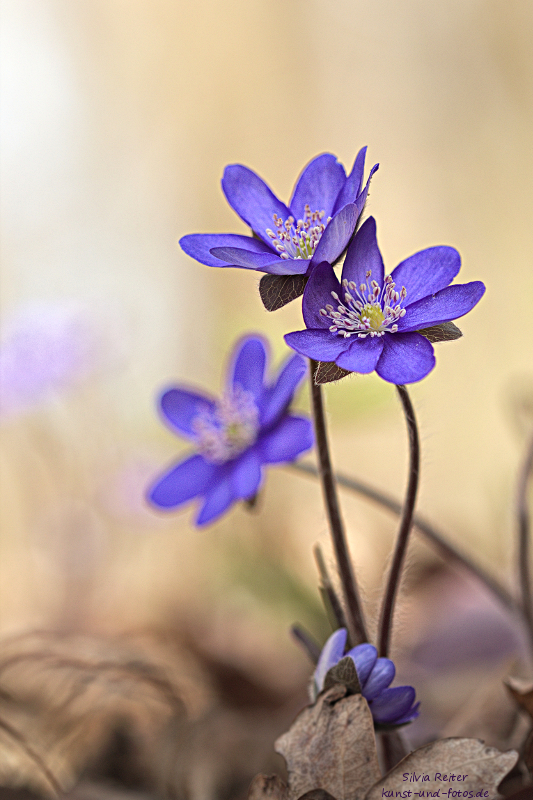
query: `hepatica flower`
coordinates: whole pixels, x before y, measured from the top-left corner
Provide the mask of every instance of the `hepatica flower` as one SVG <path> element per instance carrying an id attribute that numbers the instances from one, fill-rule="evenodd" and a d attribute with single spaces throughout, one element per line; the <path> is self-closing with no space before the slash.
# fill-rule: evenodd
<path id="1" fill-rule="evenodd" d="M 318 361 L 333 362 L 343 370 L 360 373 L 369 373 L 375 370 L 384 380 L 397 384 L 408 384 L 422 379 L 433 369 L 435 362 L 433 346 L 427 337 L 420 332 L 451 321 L 469 312 L 481 298 L 485 290 L 483 283 L 476 281 L 461 285 L 449 285 L 460 269 L 460 255 L 455 249 L 447 246 L 432 247 L 414 254 L 398 265 L 389 276 L 385 277 L 383 261 L 377 244 L 375 220 L 371 217 L 366 220 L 348 248 L 340 283 L 329 263 L 323 262 L 315 268 L 306 286 L 303 299 L 303 315 L 307 329 L 287 334 L 284 339 L 296 351 Z"/>
<path id="2" fill-rule="evenodd" d="M 314 674 L 314 687 L 317 695 L 324 687 L 324 683 L 327 672 L 346 655 L 352 658 L 355 665 L 362 693 L 368 702 L 374 721 L 379 725 L 400 725 L 410 722 L 419 715 L 419 703 L 415 703 L 415 689 L 410 686 L 389 687 L 395 676 L 395 667 L 392 661 L 386 658 L 378 658 L 377 651 L 373 645 L 366 643 L 357 646 L 345 653 L 347 634 L 346 629 L 340 628 L 331 635 L 324 646 Z"/>
<path id="3" fill-rule="evenodd" d="M 366 147 L 359 151 L 350 175 L 346 176 L 344 168 L 331 153 L 319 155 L 306 166 L 299 178 L 288 206 L 278 199 L 258 175 L 243 165 L 235 164 L 226 167 L 222 181 L 222 188 L 230 205 L 252 230 L 253 236 L 233 234 L 195 234 L 184 236 L 179 243 L 186 253 L 202 263 L 215 267 L 240 267 L 280 276 L 301 275 L 311 272 L 313 266 L 323 261 L 334 263 L 344 250 L 351 238 L 366 201 L 370 180 L 378 165 L 374 166 L 363 189 L 363 178 Z"/>
<path id="4" fill-rule="evenodd" d="M 299 356 L 290 357 L 272 384 L 264 382 L 267 354 L 263 339 L 251 336 L 242 340 L 235 348 L 226 386 L 221 398 L 217 400 L 179 386 L 170 389 L 161 396 L 160 407 L 165 421 L 171 429 L 193 442 L 196 451 L 169 469 L 158 479 L 149 492 L 150 501 L 161 509 L 174 509 L 198 496 L 203 501 L 196 522 L 201 525 L 211 522 L 237 501 L 251 499 L 257 494 L 262 478 L 263 465 L 291 461 L 314 444 L 310 420 L 289 413 L 289 406 L 295 392 L 306 373 L 305 361 Z"/>

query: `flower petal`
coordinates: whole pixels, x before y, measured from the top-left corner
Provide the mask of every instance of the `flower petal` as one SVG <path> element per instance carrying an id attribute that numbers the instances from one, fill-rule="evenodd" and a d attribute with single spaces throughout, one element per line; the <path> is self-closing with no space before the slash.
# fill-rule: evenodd
<path id="1" fill-rule="evenodd" d="M 407 306 L 405 315 L 398 324 L 399 331 L 413 331 L 457 319 L 467 313 L 479 302 L 485 291 L 485 285 L 478 280 L 470 283 L 448 286 L 435 294 L 425 297 L 411 305 Z"/>
<path id="2" fill-rule="evenodd" d="M 449 285 L 460 270 L 461 259 L 457 249 L 447 246 L 436 246 L 416 253 L 403 261 L 390 273 L 398 291 L 404 286 L 407 291 L 407 303 L 411 304 L 422 298 L 435 293 Z"/>
<path id="3" fill-rule="evenodd" d="M 395 724 L 399 725 L 404 724 L 413 720 L 419 716 L 419 712 L 420 702 L 418 702 L 410 708 L 405 714 L 400 717 L 395 719 Z"/>
<path id="4" fill-rule="evenodd" d="M 247 499 L 253 497 L 256 493 L 261 482 L 261 462 L 257 447 L 252 447 L 228 465 L 231 467 L 230 474 L 230 478 L 232 495 L 237 499 Z"/>
<path id="5" fill-rule="evenodd" d="M 385 689 L 374 699 L 370 703 L 370 708 L 375 722 L 392 724 L 396 722 L 410 711 L 416 695 L 414 688 L 409 686 L 400 686 L 402 687 L 389 688 Z"/>
<path id="6" fill-rule="evenodd" d="M 311 329 L 328 329 L 332 322 L 323 316 L 319 312 L 327 303 L 334 304 L 331 292 L 335 292 L 340 298 L 341 294 L 341 287 L 333 269 L 329 263 L 323 262 L 314 267 L 305 288 L 302 303 L 303 316 L 307 327 Z"/>
<path id="7" fill-rule="evenodd" d="M 352 658 L 355 664 L 359 681 L 362 686 L 367 680 L 377 660 L 377 650 L 373 645 L 366 643 L 357 646 L 352 649 L 346 654 Z"/>
<path id="8" fill-rule="evenodd" d="M 275 383 L 265 391 L 262 399 L 260 413 L 260 423 L 263 428 L 270 427 L 275 420 L 287 409 L 298 386 L 306 375 L 307 367 L 305 360 L 300 355 L 290 356 L 283 366 Z"/>
<path id="9" fill-rule="evenodd" d="M 368 701 L 374 698 L 390 685 L 395 675 L 395 668 L 394 664 L 390 659 L 384 658 L 378 658 L 363 688 L 363 695 Z"/>
<path id="10" fill-rule="evenodd" d="M 287 415 L 280 420 L 275 427 L 260 437 L 259 445 L 261 458 L 264 463 L 279 463 L 293 461 L 302 453 L 311 448 L 313 444 L 313 435 L 311 421 L 302 417 Z"/>
<path id="11" fill-rule="evenodd" d="M 433 347 L 425 337 L 417 333 L 393 334 L 385 334 L 384 348 L 376 367 L 376 372 L 385 380 L 398 385 L 412 383 L 420 380 L 432 370 L 435 364 L 435 359 Z"/>
<path id="12" fill-rule="evenodd" d="M 328 330 L 323 330 L 310 329 L 306 330 L 289 333 L 284 336 L 286 343 L 297 352 L 310 358 L 320 361 L 334 361 L 348 346 L 350 340 L 340 336 L 336 336 Z"/>
<path id="13" fill-rule="evenodd" d="M 379 164 L 375 164 L 371 170 L 364 189 L 358 197 L 355 203 L 359 218 L 363 211 L 366 203 L 369 191 L 370 182 L 374 174 L 379 168 Z"/>
<path id="14" fill-rule="evenodd" d="M 355 204 L 348 204 L 336 214 L 327 225 L 325 230 L 320 239 L 312 258 L 312 264 L 318 264 L 323 261 L 334 263 L 344 250 L 348 244 L 354 232 L 358 216 L 357 210 Z"/>
<path id="15" fill-rule="evenodd" d="M 365 159 L 366 155 L 367 147 L 361 148 L 356 157 L 350 174 L 347 178 L 343 187 L 337 198 L 333 211 L 334 213 L 342 208 L 349 203 L 355 203 L 361 189 L 363 179 Z"/>
<path id="16" fill-rule="evenodd" d="M 155 505 L 164 509 L 174 508 L 203 493 L 210 487 L 215 478 L 218 467 L 205 461 L 200 455 L 196 454 L 174 466 L 159 479 L 148 492 L 148 499 Z"/>
<path id="17" fill-rule="evenodd" d="M 205 494 L 205 500 L 196 519 L 196 525 L 205 525 L 221 515 L 234 503 L 236 499 L 232 492 L 230 477 L 230 472 L 224 464 L 219 470 L 216 481 L 212 486 Z"/>
<path id="18" fill-rule="evenodd" d="M 324 211 L 324 222 L 332 214 L 336 201 L 346 182 L 346 174 L 344 168 L 334 155 L 326 153 L 318 156 L 307 165 L 302 172 L 296 184 L 290 204 L 290 210 L 296 221 L 304 218 L 306 203 L 310 208 L 311 212 Z"/>
<path id="19" fill-rule="evenodd" d="M 243 248 L 231 247 L 215 247 L 211 249 L 211 255 L 223 262 L 222 266 L 231 266 L 257 270 L 263 270 L 263 266 L 270 266 L 274 262 L 281 261 L 280 257 L 275 255 L 272 251 L 266 252 L 252 252 Z"/>
<path id="20" fill-rule="evenodd" d="M 325 677 L 330 668 L 336 664 L 343 656 L 345 646 L 347 637 L 347 632 L 345 628 L 340 628 L 331 635 L 326 642 L 321 652 L 314 674 L 314 679 L 319 692 L 322 690 Z"/>
<path id="21" fill-rule="evenodd" d="M 232 266 L 231 262 L 226 264 L 219 258 L 215 257 L 210 251 L 215 248 L 222 248 L 229 247 L 240 248 L 252 253 L 267 254 L 273 255 L 273 249 L 258 239 L 238 234 L 191 234 L 180 238 L 179 243 L 184 252 L 198 261 L 209 266 L 217 267 Z"/>
<path id="22" fill-rule="evenodd" d="M 206 397 L 184 389 L 177 387 L 164 392 L 160 400 L 160 407 L 163 415 L 166 421 L 171 427 L 187 437 L 192 439 L 196 439 L 196 434 L 193 428 L 193 422 L 200 412 L 213 411 L 215 407 L 215 402 L 211 399 Z"/>
<path id="23" fill-rule="evenodd" d="M 352 342 L 349 346 L 336 360 L 336 364 L 343 369 L 362 374 L 366 374 L 373 372 L 384 347 L 384 337 L 372 337 L 368 336 L 363 339 L 354 336 L 349 339 L 344 341 Z"/>
<path id="24" fill-rule="evenodd" d="M 290 215 L 289 209 L 280 201 L 276 197 L 263 180 L 255 173 L 243 165 L 235 164 L 226 167 L 222 181 L 222 188 L 230 205 L 237 213 L 268 246 L 271 241 L 265 230 L 274 228 L 274 214 L 278 215 L 285 221 Z"/>
<path id="25" fill-rule="evenodd" d="M 361 284 L 368 284 L 367 271 L 371 271 L 371 280 L 375 280 L 381 288 L 384 280 L 384 263 L 377 243 L 376 228 L 374 217 L 369 217 L 363 224 L 348 249 L 342 272 L 342 280 L 346 279 L 355 283 L 358 289 Z"/>
<path id="26" fill-rule="evenodd" d="M 238 344 L 234 351 L 234 358 L 233 365 L 230 371 L 230 385 L 234 388 L 237 384 L 244 390 L 250 392 L 258 403 L 262 395 L 267 354 L 264 341 L 260 338 L 254 337 L 247 337 Z"/>

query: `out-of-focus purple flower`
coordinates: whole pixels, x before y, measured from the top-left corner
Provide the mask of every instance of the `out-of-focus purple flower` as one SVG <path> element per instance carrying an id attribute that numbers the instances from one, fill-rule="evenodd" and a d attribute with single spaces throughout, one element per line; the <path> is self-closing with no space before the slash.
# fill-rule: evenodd
<path id="1" fill-rule="evenodd" d="M 419 331 L 451 321 L 469 312 L 481 298 L 485 290 L 483 283 L 476 281 L 462 285 L 449 285 L 460 269 L 460 255 L 454 248 L 446 246 L 432 247 L 414 254 L 398 265 L 389 276 L 385 277 L 383 261 L 377 244 L 375 220 L 371 217 L 366 220 L 348 248 L 340 283 L 329 263 L 321 263 L 313 271 L 306 286 L 303 299 L 303 314 L 307 329 L 287 334 L 284 339 L 296 351 L 318 361 L 333 362 L 343 370 L 365 374 L 375 370 L 383 379 L 395 384 L 407 384 L 421 380 L 433 369 L 435 362 L 433 346 Z"/>
<path id="2" fill-rule="evenodd" d="M 332 154 L 321 154 L 311 161 L 301 173 L 288 206 L 276 198 L 270 189 L 258 175 L 243 165 L 236 164 L 226 167 L 222 181 L 222 187 L 228 202 L 246 224 L 252 229 L 253 237 L 234 234 L 193 234 L 185 236 L 180 240 L 181 247 L 189 255 L 204 264 L 215 267 L 238 267 L 278 275 L 302 275 L 310 272 L 313 266 L 323 261 L 334 263 L 345 249 L 353 234 L 366 201 L 371 177 L 378 168 L 376 163 L 363 189 L 363 178 L 366 147 L 359 151 L 350 175 L 346 176 L 344 168 Z"/>
<path id="3" fill-rule="evenodd" d="M 346 655 L 352 658 L 355 665 L 362 693 L 367 700 L 375 723 L 383 725 L 402 725 L 415 719 L 419 714 L 419 703 L 415 703 L 415 690 L 412 686 L 389 687 L 395 675 L 395 667 L 392 661 L 386 658 L 378 658 L 377 651 L 373 645 L 367 643 L 358 645 L 345 653 L 347 630 L 342 628 L 334 632 L 325 643 L 314 673 L 314 685 L 317 695 L 324 687 L 324 681 L 328 671 Z"/>
<path id="4" fill-rule="evenodd" d="M 0 346 L 0 418 L 5 419 L 14 417 L 37 406 L 41 403 L 78 384 L 93 371 L 103 351 L 101 337 L 86 312 L 75 304 L 49 304 L 41 303 L 27 306 L 7 322 L 2 333 L 2 342 Z"/>
<path id="5" fill-rule="evenodd" d="M 221 398 L 217 400 L 179 386 L 162 393 L 160 407 L 165 421 L 172 429 L 193 442 L 197 451 L 165 472 L 149 491 L 149 500 L 160 509 L 173 509 L 197 497 L 202 497 L 203 501 L 196 523 L 201 525 L 211 522 L 238 500 L 251 499 L 256 495 L 262 480 L 262 468 L 264 464 L 290 462 L 313 445 L 311 423 L 308 419 L 290 414 L 288 410 L 294 394 L 306 371 L 305 361 L 297 355 L 287 360 L 273 383 L 265 383 L 267 353 L 264 341 L 257 336 L 249 336 L 240 341 L 235 348 L 226 388 Z"/>

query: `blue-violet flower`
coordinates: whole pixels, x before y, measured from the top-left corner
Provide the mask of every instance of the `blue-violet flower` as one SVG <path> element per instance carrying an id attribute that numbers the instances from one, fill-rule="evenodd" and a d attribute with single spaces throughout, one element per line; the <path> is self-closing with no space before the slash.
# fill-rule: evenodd
<path id="1" fill-rule="evenodd" d="M 160 401 L 160 407 L 165 421 L 172 429 L 193 442 L 197 451 L 168 469 L 149 490 L 149 500 L 161 509 L 173 509 L 199 496 L 203 502 L 196 521 L 198 525 L 206 524 L 219 516 L 238 500 L 251 499 L 257 494 L 262 478 L 262 467 L 266 464 L 292 461 L 313 445 L 312 425 L 308 419 L 290 414 L 288 410 L 294 394 L 306 371 L 305 361 L 299 356 L 292 356 L 286 361 L 274 382 L 265 384 L 267 353 L 264 341 L 257 336 L 248 336 L 239 342 L 234 350 L 226 388 L 219 401 L 180 386 L 164 391 Z"/>
<path id="2" fill-rule="evenodd" d="M 253 237 L 235 234 L 193 234 L 182 237 L 179 244 L 187 254 L 204 264 L 215 267 L 240 267 L 277 275 L 309 274 L 313 266 L 323 261 L 334 263 L 344 250 L 352 237 L 366 201 L 371 177 L 378 168 L 377 163 L 372 169 L 364 189 L 362 188 L 366 147 L 359 151 L 350 175 L 346 176 L 344 168 L 332 154 L 320 154 L 305 167 L 298 180 L 288 207 L 278 199 L 258 175 L 243 165 L 237 164 L 227 166 L 222 180 L 222 188 L 229 203 L 245 223 L 252 229 Z"/>
<path id="3" fill-rule="evenodd" d="M 410 722 L 419 715 L 419 703 L 415 703 L 415 689 L 410 686 L 389 687 L 395 676 L 395 665 L 389 658 L 378 658 L 376 647 L 367 643 L 358 645 L 345 653 L 347 630 L 342 628 L 334 632 L 325 643 L 314 673 L 314 688 L 317 695 L 324 689 L 324 681 L 328 671 L 346 655 L 353 659 L 362 692 L 367 701 L 375 723 L 383 725 L 400 725 Z"/>
<path id="4" fill-rule="evenodd" d="M 382 257 L 377 244 L 375 220 L 370 216 L 361 227 L 348 248 L 340 283 L 330 263 L 323 262 L 314 269 L 307 283 L 303 298 L 303 315 L 307 329 L 287 334 L 284 339 L 295 351 L 318 361 L 333 362 L 343 370 L 366 374 L 374 370 L 385 380 L 395 384 L 406 384 L 421 380 L 433 369 L 435 362 L 433 346 L 419 331 L 448 322 L 464 315 L 476 305 L 486 290 L 481 281 L 448 286 L 459 271 L 461 262 L 459 254 L 454 248 L 447 246 L 432 247 L 414 254 L 399 264 L 389 276 L 385 277 Z"/>

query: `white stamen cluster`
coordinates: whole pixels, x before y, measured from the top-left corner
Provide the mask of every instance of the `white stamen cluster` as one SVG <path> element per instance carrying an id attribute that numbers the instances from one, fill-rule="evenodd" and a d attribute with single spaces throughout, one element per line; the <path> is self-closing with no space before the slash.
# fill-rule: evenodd
<path id="1" fill-rule="evenodd" d="M 342 280 L 342 286 L 344 293 L 344 304 L 340 299 L 337 293 L 332 290 L 331 295 L 337 303 L 336 310 L 333 305 L 328 304 L 318 312 L 324 317 L 331 319 L 333 323 L 329 328 L 332 333 L 341 335 L 347 338 L 355 334 L 360 338 L 383 336 L 386 332 L 395 333 L 398 329 L 398 321 L 404 316 L 406 312 L 402 305 L 407 293 L 404 286 L 399 293 L 390 275 L 387 277 L 381 290 L 377 281 L 371 280 L 371 270 L 367 270 L 366 275 L 367 283 L 361 283 L 358 288 L 354 281 Z"/>
<path id="2" fill-rule="evenodd" d="M 255 442 L 259 429 L 259 411 L 250 392 L 244 390 L 238 384 L 234 389 L 223 394 L 222 398 L 217 402 L 213 410 L 202 410 L 193 421 L 192 425 L 196 435 L 199 451 L 208 462 L 221 464 L 233 459 Z"/>
<path id="3" fill-rule="evenodd" d="M 325 224 L 321 221 L 326 213 L 322 211 L 311 212 L 310 206 L 306 203 L 304 213 L 304 220 L 299 220 L 295 226 L 295 218 L 291 216 L 285 221 L 275 213 L 273 217 L 276 230 L 275 232 L 269 228 L 266 232 L 282 259 L 306 259 L 311 258 L 330 218 L 329 216 Z"/>

